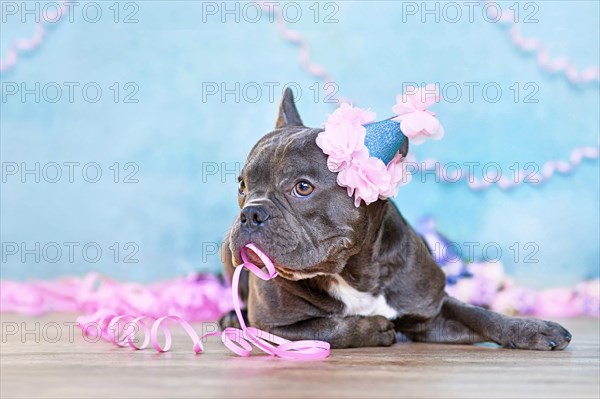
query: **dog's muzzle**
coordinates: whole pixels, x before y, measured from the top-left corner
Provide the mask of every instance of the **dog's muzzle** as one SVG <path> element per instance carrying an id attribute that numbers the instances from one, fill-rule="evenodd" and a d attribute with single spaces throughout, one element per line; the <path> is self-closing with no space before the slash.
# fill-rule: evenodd
<path id="1" fill-rule="evenodd" d="M 248 232 L 252 232 L 265 225 L 270 216 L 269 212 L 267 210 L 264 206 L 260 205 L 251 205 L 243 208 L 240 215 L 240 221 L 242 229 Z"/>

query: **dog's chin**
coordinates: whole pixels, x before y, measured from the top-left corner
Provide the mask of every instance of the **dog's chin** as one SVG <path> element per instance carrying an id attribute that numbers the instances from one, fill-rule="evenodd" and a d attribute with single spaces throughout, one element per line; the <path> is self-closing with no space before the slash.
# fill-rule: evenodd
<path id="1" fill-rule="evenodd" d="M 299 269 L 284 260 L 271 257 L 267 252 L 263 251 L 269 258 L 273 264 L 279 276 L 287 280 L 295 281 L 307 279 L 329 274 L 326 272 L 314 269 L 311 270 L 307 269 Z M 247 251 L 248 258 L 256 265 L 261 267 L 265 265 L 262 260 L 255 254 L 251 251 Z"/>

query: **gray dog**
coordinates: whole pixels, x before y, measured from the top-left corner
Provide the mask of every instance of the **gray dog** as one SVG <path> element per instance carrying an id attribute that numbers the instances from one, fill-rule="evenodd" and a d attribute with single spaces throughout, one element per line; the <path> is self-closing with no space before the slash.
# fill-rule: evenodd
<path id="1" fill-rule="evenodd" d="M 388 346 L 395 342 L 397 332 L 414 341 L 463 344 L 491 341 L 508 348 L 543 350 L 563 350 L 569 343 L 572 335 L 557 323 L 542 320 L 513 318 L 460 302 L 444 293 L 445 275 L 432 257 L 426 245 L 406 221 L 391 200 L 379 200 L 367 206 L 363 203 L 357 209 L 345 189 L 337 185 L 335 173 L 328 171 L 325 153 L 314 143 L 320 130 L 303 126 L 290 90 L 286 90 L 280 108 L 275 130 L 267 134 L 252 148 L 239 179 L 238 201 L 241 210 L 222 246 L 225 273 L 231 278 L 234 266 L 241 264 L 240 249 L 248 243 L 253 242 L 272 259 L 280 277 L 265 282 L 243 270 L 241 292 L 250 325 L 289 339 L 318 339 L 328 341 L 333 348 Z M 221 327 L 236 325 L 233 313 L 222 317 Z M 400 150 L 405 156 L 408 149 L 407 145 Z M 261 265 L 255 255 L 252 260 Z"/>

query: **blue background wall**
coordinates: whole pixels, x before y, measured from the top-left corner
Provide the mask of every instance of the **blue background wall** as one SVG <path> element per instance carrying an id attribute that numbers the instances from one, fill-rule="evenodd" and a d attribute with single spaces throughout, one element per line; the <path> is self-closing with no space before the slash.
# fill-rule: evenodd
<path id="1" fill-rule="evenodd" d="M 65 166 L 59 183 L 34 182 L 32 176 L 8 176 L 1 193 L 2 242 L 60 244 L 64 254 L 56 263 L 13 255 L 2 260 L 2 279 L 47 278 L 93 270 L 122 279 L 150 281 L 197 270 L 219 270 L 218 256 L 211 254 L 237 211 L 235 174 L 221 171 L 238 167 L 255 141 L 274 125 L 278 98 L 270 99 L 264 82 L 278 82 L 277 96 L 284 83 L 295 82 L 302 91 L 298 105 L 306 125 L 319 126 L 334 107 L 310 89 L 319 80 L 308 75 L 299 67 L 297 49 L 281 39 L 266 15 L 257 23 L 210 16 L 203 23 L 201 2 L 155 1 L 138 3 L 137 24 L 114 23 L 110 2 L 99 2 L 104 15 L 98 23 L 87 23 L 76 10 L 74 22 L 62 21 L 54 26 L 40 49 L 21 58 L 15 69 L 2 75 L 3 82 L 25 82 L 29 87 L 50 82 L 98 82 L 104 94 L 96 104 L 84 100 L 79 88 L 70 104 L 66 90 L 58 103 L 11 96 L 1 102 L 1 161 L 44 165 L 49 162 L 98 162 L 104 174 L 97 184 L 84 181 L 78 168 L 73 183 L 68 182 Z M 420 160 L 432 156 L 444 162 L 497 162 L 507 174 L 514 162 L 542 164 L 549 159 L 567 159 L 573 147 L 598 144 L 600 106 L 597 83 L 576 88 L 562 78 L 541 72 L 533 57 L 515 50 L 501 26 L 484 21 L 479 8 L 472 23 L 465 15 L 458 24 L 445 21 L 422 23 L 419 15 L 402 17 L 402 2 L 338 2 L 337 23 L 314 22 L 310 3 L 302 3 L 303 18 L 289 25 L 307 38 L 315 61 L 327 68 L 336 79 L 340 94 L 387 117 L 403 82 L 480 83 L 496 82 L 504 92 L 496 104 L 485 100 L 479 88 L 472 103 L 465 95 L 456 103 L 441 103 L 434 108 L 446 127 L 446 139 L 412 148 Z M 495 188 L 475 194 L 462 183 L 446 185 L 418 177 L 395 198 L 406 217 L 413 223 L 426 214 L 436 217 L 440 230 L 457 242 L 497 243 L 503 249 L 502 260 L 518 281 L 533 287 L 568 285 L 599 275 L 599 177 L 597 161 L 587 161 L 570 176 L 557 176 L 541 187 L 524 186 L 507 192 Z M 524 35 L 542 38 L 552 56 L 568 55 L 579 68 L 599 64 L 599 2 L 538 2 L 537 23 L 521 24 Z M 203 101 L 202 88 L 206 82 L 224 83 L 229 87 L 255 82 L 265 89 L 257 102 L 210 96 Z M 15 38 L 30 35 L 34 23 L 30 15 L 25 24 L 10 15 L 2 25 L 1 56 Z M 128 81 L 138 85 L 137 103 L 113 102 L 110 86 L 117 81 L 122 90 Z M 536 103 L 515 102 L 510 87 L 516 82 L 537 84 Z M 119 161 L 122 181 L 126 162 L 138 164 L 137 183 L 114 183 L 111 165 Z M 80 250 L 87 241 L 97 243 L 104 252 L 97 263 L 84 260 Z M 537 263 L 524 262 L 528 241 L 538 245 Z M 134 247 L 122 248 L 129 241 L 138 245 L 137 263 L 125 263 L 123 257 Z M 71 263 L 64 242 L 79 242 Z M 115 241 L 121 249 L 117 263 L 113 258 Z M 519 258 L 514 260 L 514 242 L 522 249 Z M 206 175 L 207 168 L 220 167 L 216 175 Z"/>

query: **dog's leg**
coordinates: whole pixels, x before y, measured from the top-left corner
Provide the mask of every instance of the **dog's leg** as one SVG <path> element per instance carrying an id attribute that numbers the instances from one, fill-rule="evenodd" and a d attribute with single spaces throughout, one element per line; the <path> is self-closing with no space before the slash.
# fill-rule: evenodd
<path id="1" fill-rule="evenodd" d="M 271 327 L 260 326 L 271 333 L 290 340 L 320 340 L 329 342 L 332 348 L 368 347 L 381 346 L 391 346 L 395 341 L 395 331 L 393 323 L 383 316 L 351 316 L 347 317 L 329 317 L 315 318 L 284 326 Z"/>
<path id="2" fill-rule="evenodd" d="M 504 347 L 516 349 L 547 350 L 562 350 L 568 345 L 571 339 L 571 334 L 564 328 L 558 324 L 553 322 L 534 319 L 524 319 L 509 317 L 478 307 L 466 304 L 450 297 L 446 297 L 439 314 L 432 320 L 416 324 L 411 327 L 403 323 L 401 319 L 396 322 L 396 327 L 411 339 L 417 341 L 449 343 L 463 343 L 494 342 Z"/>

